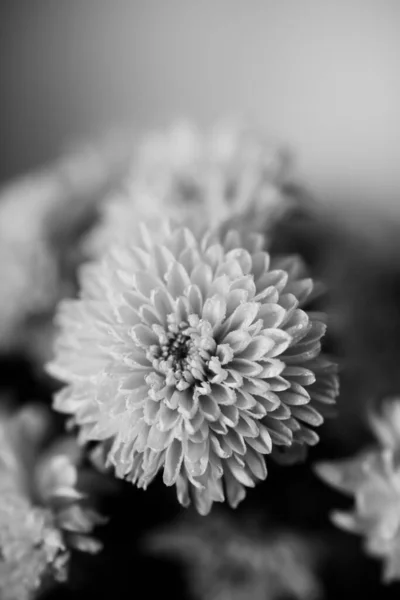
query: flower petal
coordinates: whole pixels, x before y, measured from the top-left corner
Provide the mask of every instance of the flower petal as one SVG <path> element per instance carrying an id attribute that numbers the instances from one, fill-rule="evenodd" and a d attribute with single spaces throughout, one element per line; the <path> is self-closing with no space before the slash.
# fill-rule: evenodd
<path id="1" fill-rule="evenodd" d="M 202 314 L 203 319 L 207 320 L 211 324 L 212 328 L 221 323 L 225 317 L 226 311 L 226 304 L 225 300 L 222 296 L 216 295 L 211 298 L 208 298 L 204 304 Z"/>
<path id="2" fill-rule="evenodd" d="M 182 443 L 175 438 L 168 448 L 166 452 L 164 467 L 163 478 L 165 485 L 170 486 L 176 483 L 181 467 L 183 459 L 183 454 Z"/>
<path id="3" fill-rule="evenodd" d="M 172 297 L 176 299 L 180 296 L 182 296 L 185 290 L 191 283 L 191 281 L 183 265 L 178 262 L 173 262 L 170 266 L 165 276 L 166 281 L 168 290 Z"/>

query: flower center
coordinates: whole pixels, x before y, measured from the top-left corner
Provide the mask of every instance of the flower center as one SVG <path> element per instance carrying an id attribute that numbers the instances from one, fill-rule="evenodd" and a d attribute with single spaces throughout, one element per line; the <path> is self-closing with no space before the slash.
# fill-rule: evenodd
<path id="1" fill-rule="evenodd" d="M 184 369 L 188 361 L 190 354 L 193 354 L 194 345 L 189 334 L 183 330 L 183 323 L 180 327 L 181 330 L 176 333 L 169 330 L 167 334 L 168 342 L 159 345 L 159 353 L 160 357 L 171 364 L 171 366 L 175 371 Z"/>
<path id="2" fill-rule="evenodd" d="M 182 390 L 206 380 L 207 365 L 211 357 L 210 351 L 215 350 L 216 344 L 209 332 L 209 324 L 202 321 L 195 315 L 190 315 L 189 322 L 184 321 L 178 323 L 175 315 L 169 315 L 167 328 L 159 326 L 154 328 L 159 340 L 159 344 L 150 347 L 147 356 L 156 370 L 164 375 L 167 385 L 174 385 L 177 389 Z"/>

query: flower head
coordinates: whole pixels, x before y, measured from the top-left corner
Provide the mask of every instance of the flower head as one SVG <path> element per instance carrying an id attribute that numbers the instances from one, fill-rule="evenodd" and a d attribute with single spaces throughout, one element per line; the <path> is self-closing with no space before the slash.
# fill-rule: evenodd
<path id="1" fill-rule="evenodd" d="M 0 596 L 6 600 L 24 600 L 30 598 L 37 589 L 55 580 L 66 579 L 69 559 L 69 549 L 74 548 L 94 552 L 101 546 L 90 534 L 94 526 L 102 521 L 99 515 L 88 506 L 85 496 L 77 490 L 77 462 L 80 451 L 71 439 L 56 443 L 43 453 L 40 449 L 49 424 L 46 414 L 31 405 L 12 415 L 1 414 L 0 423 Z"/>
<path id="2" fill-rule="evenodd" d="M 123 189 L 118 193 L 110 196 L 104 203 L 103 217 L 98 227 L 89 234 L 87 242 L 87 251 L 91 257 L 98 257 L 115 241 L 134 239 L 137 221 L 156 219 L 161 215 L 181 221 L 191 220 L 191 228 L 210 223 L 216 226 L 232 218 L 236 228 L 241 223 L 258 231 L 270 229 L 294 203 L 293 198 L 286 194 L 283 189 L 285 183 L 289 180 L 288 157 L 286 152 L 275 148 L 262 137 L 248 127 L 238 123 L 220 123 L 209 131 L 202 131 L 189 122 L 178 122 L 165 131 L 146 135 L 138 146 L 137 151 L 133 157 L 131 170 Z"/>
<path id="3" fill-rule="evenodd" d="M 353 512 L 334 511 L 333 520 L 339 527 L 364 536 L 366 551 L 373 556 L 382 558 L 384 562 L 384 581 L 400 580 L 400 442 L 399 401 L 393 400 L 384 406 L 382 415 L 372 417 L 372 426 L 378 438 L 379 445 L 364 451 L 353 458 L 340 461 L 318 464 L 317 470 L 321 478 L 337 489 L 354 497 L 355 504 Z"/>
<path id="4" fill-rule="evenodd" d="M 51 373 L 68 384 L 55 398 L 55 409 L 71 414 L 80 427 L 82 440 L 113 440 L 108 458 L 118 474 L 145 488 L 161 469 L 166 485 L 176 484 L 179 501 L 185 506 L 193 499 L 200 513 L 208 513 L 213 502 L 227 500 L 235 507 L 245 496 L 245 487 L 251 487 L 268 475 L 264 457 L 275 446 L 314 445 L 319 437 L 311 427 L 322 424 L 325 407 L 333 403 L 337 392 L 337 382 L 334 367 L 320 352 L 325 327 L 320 315 L 305 312 L 300 307 L 312 290 L 312 281 L 303 277 L 302 264 L 294 257 L 273 260 L 262 250 L 263 238 L 258 235 L 247 236 L 231 231 L 222 239 L 207 233 L 197 238 L 188 228 L 169 223 L 153 231 L 142 226 L 138 246 L 118 246 L 99 263 L 83 267 L 81 299 L 63 303 L 57 316 L 61 331 L 57 342 L 55 360 L 48 366 Z"/>

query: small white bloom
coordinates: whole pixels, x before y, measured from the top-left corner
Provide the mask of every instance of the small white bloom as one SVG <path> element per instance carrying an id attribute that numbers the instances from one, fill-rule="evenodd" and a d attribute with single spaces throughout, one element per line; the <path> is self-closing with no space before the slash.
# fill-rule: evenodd
<path id="1" fill-rule="evenodd" d="M 381 414 L 372 415 L 371 424 L 377 436 L 379 445 L 362 452 L 355 457 L 346 460 L 317 464 L 317 470 L 322 479 L 337 489 L 354 497 L 355 504 L 353 512 L 344 512 L 336 511 L 333 515 L 333 520 L 339 527 L 364 536 L 366 551 L 373 556 L 383 559 L 384 565 L 384 581 L 389 582 L 400 579 L 400 446 L 399 399 L 392 399 L 384 405 Z"/>

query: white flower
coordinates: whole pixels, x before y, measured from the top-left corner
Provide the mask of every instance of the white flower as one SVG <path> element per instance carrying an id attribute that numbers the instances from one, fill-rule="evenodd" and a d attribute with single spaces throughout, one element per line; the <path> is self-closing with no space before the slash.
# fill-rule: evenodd
<path id="1" fill-rule="evenodd" d="M 54 262 L 49 253 L 44 234 L 45 215 L 48 203 L 59 191 L 57 182 L 44 173 L 31 179 L 27 178 L 7 186 L 0 193 L 0 276 L 2 283 L 0 287 L 0 346 L 12 345 L 24 318 L 31 314 L 45 312 L 54 303 L 56 294 L 56 271 Z"/>
<path id="2" fill-rule="evenodd" d="M 369 449 L 350 459 L 339 461 L 317 464 L 317 471 L 322 479 L 337 489 L 354 497 L 355 505 L 352 512 L 335 511 L 332 518 L 339 527 L 364 536 L 366 551 L 373 556 L 383 559 L 384 565 L 384 581 L 389 582 L 400 579 L 400 442 L 399 399 L 393 399 L 385 404 L 380 415 L 372 415 L 371 424 L 377 436 L 380 445 Z"/>
<path id="3" fill-rule="evenodd" d="M 101 545 L 90 535 L 94 526 L 103 522 L 102 518 L 87 505 L 87 499 L 77 488 L 77 463 L 81 452 L 72 439 L 52 445 L 44 454 L 40 449 L 49 427 L 48 414 L 29 404 L 12 415 L 4 413 L 0 414 L 0 597 L 5 600 L 29 600 L 38 588 L 54 579 L 63 581 L 66 577 L 69 559 L 69 549 L 74 547 L 84 551 L 97 552 Z"/>
<path id="4" fill-rule="evenodd" d="M 133 157 L 130 175 L 120 191 L 108 198 L 104 205 L 103 218 L 87 239 L 87 251 L 91 257 L 99 257 L 114 241 L 134 240 L 138 221 L 157 219 L 162 215 L 184 222 L 189 220 L 192 229 L 204 225 L 216 227 L 228 220 L 235 219 L 235 229 L 241 221 L 258 231 L 267 232 L 293 204 L 294 200 L 284 193 L 282 185 L 288 181 L 288 158 L 285 152 L 272 146 L 248 127 L 236 122 L 221 123 L 210 130 L 203 132 L 190 122 L 178 122 L 165 131 L 146 135 Z"/>
<path id="5" fill-rule="evenodd" d="M 83 258 L 80 251 L 79 238 L 95 219 L 95 209 L 118 174 L 128 152 L 128 142 L 117 144 L 113 137 L 102 141 L 75 148 L 44 168 L 23 176 L 0 188 L 0 319 L 0 350 L 20 350 L 37 358 L 48 353 L 52 332 L 51 322 L 55 305 L 60 297 L 74 294 L 76 267 Z"/>
<path id="6" fill-rule="evenodd" d="M 302 264 L 293 257 L 272 261 L 263 249 L 263 236 L 245 236 L 232 231 L 222 240 L 208 234 L 197 237 L 188 229 L 172 224 L 165 224 L 158 229 L 141 228 L 137 246 L 118 246 L 99 263 L 83 267 L 81 299 L 62 304 L 57 319 L 61 330 L 56 346 L 56 355 L 48 370 L 67 385 L 55 398 L 55 409 L 71 414 L 80 427 L 82 440 L 113 440 L 109 458 L 119 475 L 145 488 L 162 469 L 166 485 L 176 484 L 179 501 L 186 506 L 193 499 L 198 510 L 205 515 L 213 502 L 227 499 L 234 507 L 245 497 L 245 489 L 267 475 L 264 455 L 270 453 L 273 445 L 314 445 L 319 437 L 311 427 L 322 424 L 326 405 L 333 404 L 338 390 L 334 366 L 319 353 L 325 326 L 318 315 L 304 312 L 300 307 L 312 290 L 312 280 L 304 278 Z"/>

